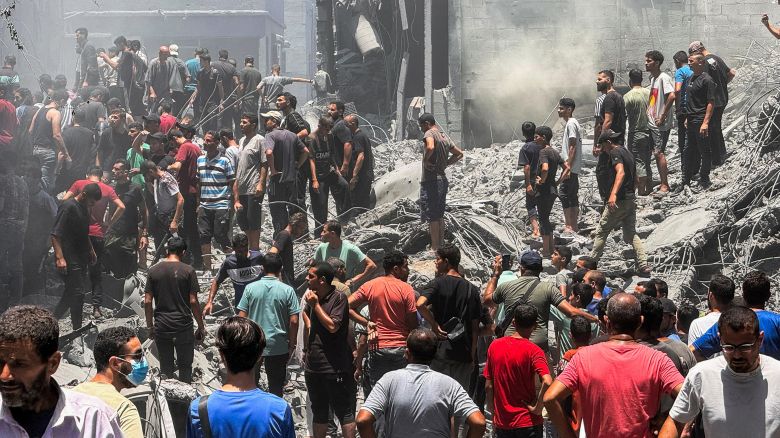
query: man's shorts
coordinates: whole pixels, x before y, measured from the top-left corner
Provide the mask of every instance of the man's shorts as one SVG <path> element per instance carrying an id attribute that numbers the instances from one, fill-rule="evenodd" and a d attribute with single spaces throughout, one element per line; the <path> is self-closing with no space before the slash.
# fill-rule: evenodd
<path id="1" fill-rule="evenodd" d="M 536 193 L 535 191 L 530 194 L 526 192 L 525 200 L 525 204 L 529 220 L 532 218 L 538 218 L 538 211 L 536 199 Z"/>
<path id="2" fill-rule="evenodd" d="M 664 153 L 667 145 L 670 134 L 670 130 L 662 131 L 655 129 L 651 129 L 650 132 L 653 143 L 653 153 L 656 154 L 660 153 Z"/>
<path id="3" fill-rule="evenodd" d="M 659 136 L 653 136 L 652 131 L 636 131 L 628 133 L 628 142 L 629 150 L 634 157 L 636 168 L 636 176 L 639 178 L 647 177 L 652 179 L 652 168 L 651 163 L 654 138 Z"/>
<path id="4" fill-rule="evenodd" d="M 262 222 L 262 198 L 251 195 L 240 195 L 239 200 L 243 208 L 236 211 L 236 221 L 243 232 L 252 231 L 256 231 L 260 230 Z"/>
<path id="5" fill-rule="evenodd" d="M 213 237 L 222 246 L 229 245 L 228 232 L 230 225 L 230 218 L 229 209 L 210 209 L 199 207 L 197 214 L 197 222 L 199 238 L 201 245 L 210 244 Z"/>
<path id="6" fill-rule="evenodd" d="M 579 185 L 578 174 L 571 173 L 569 178 L 561 182 L 559 189 L 559 197 L 561 202 L 562 208 L 572 208 L 580 206 L 578 197 Z"/>
<path id="7" fill-rule="evenodd" d="M 313 423 L 318 424 L 327 424 L 331 415 L 331 410 L 341 425 L 355 422 L 357 387 L 354 378 L 351 373 L 333 374 L 323 374 L 306 372 L 304 376 L 313 415 Z"/>
<path id="8" fill-rule="evenodd" d="M 446 203 L 446 197 L 448 190 L 448 180 L 445 178 L 438 178 L 435 180 L 422 182 L 420 188 L 420 195 L 419 202 L 421 209 L 421 219 L 425 222 L 431 222 L 443 219 Z"/>

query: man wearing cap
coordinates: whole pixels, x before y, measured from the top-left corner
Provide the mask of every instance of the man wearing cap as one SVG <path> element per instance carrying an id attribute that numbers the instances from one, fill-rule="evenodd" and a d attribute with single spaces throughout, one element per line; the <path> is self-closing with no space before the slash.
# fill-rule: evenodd
<path id="1" fill-rule="evenodd" d="M 609 165 L 606 171 L 597 175 L 599 190 L 607 201 L 597 228 L 591 256 L 597 261 L 601 258 L 610 232 L 619 226 L 622 227 L 623 240 L 627 243 L 632 244 L 636 254 L 638 270 L 641 275 L 649 275 L 650 269 L 641 239 L 636 233 L 636 214 L 635 185 L 636 167 L 633 155 L 619 143 L 623 135 L 608 129 L 602 132 L 593 150 L 595 155 L 607 154 Z"/>
<path id="2" fill-rule="evenodd" d="M 171 91 L 172 105 L 172 109 L 174 114 L 178 115 L 185 104 L 187 99 L 184 89 L 185 84 L 189 83 L 190 75 L 188 70 L 183 60 L 178 57 L 179 46 L 175 44 L 169 44 L 169 50 L 170 56 L 169 61 L 173 66 L 171 73 L 169 85 Z M 167 112 L 172 112 L 170 107 Z M 162 116 L 162 109 L 160 112 Z"/>
<path id="3" fill-rule="evenodd" d="M 258 95 L 257 88 L 262 78 L 262 74 L 254 66 L 254 57 L 248 56 L 245 59 L 245 67 L 239 73 L 239 78 L 240 82 L 239 95 L 242 96 L 241 110 L 243 114 L 247 113 L 256 115 L 258 112 Z"/>
<path id="4" fill-rule="evenodd" d="M 174 163 L 168 166 L 168 170 L 175 172 L 180 192 L 184 198 L 183 215 L 183 228 L 184 236 L 191 251 L 192 263 L 197 269 L 202 267 L 200 244 L 197 225 L 197 212 L 198 182 L 197 161 L 202 153 L 200 148 L 191 142 L 185 135 L 185 130 L 194 135 L 195 128 L 189 125 L 177 124 L 181 131 L 176 133 L 175 140 L 178 145 L 178 149 Z"/>
<path id="5" fill-rule="evenodd" d="M 728 66 L 723 59 L 711 53 L 706 49 L 701 41 L 693 41 L 689 47 L 688 55 L 700 54 L 704 57 L 704 61 L 706 66 L 706 70 L 712 78 L 717 86 L 715 90 L 715 94 L 714 107 L 710 124 L 710 139 L 713 161 L 713 166 L 716 167 L 724 163 L 727 154 L 722 129 L 722 120 L 725 108 L 729 101 L 728 85 L 734 78 L 736 74 L 736 70 Z"/>
<path id="6" fill-rule="evenodd" d="M 308 159 L 309 151 L 297 135 L 289 131 L 279 128 L 283 118 L 282 112 L 277 111 L 270 111 L 260 115 L 265 118 L 266 135 L 264 141 L 264 147 L 269 169 L 268 176 L 269 208 L 275 233 L 286 227 L 289 221 L 289 216 L 299 211 L 296 185 L 298 168 Z"/>
<path id="7" fill-rule="evenodd" d="M 538 252 L 529 250 L 523 253 L 520 260 L 520 277 L 497 286 L 497 281 L 502 272 L 501 257 L 496 257 L 493 266 L 493 273 L 483 294 L 483 304 L 494 308 L 497 304 L 505 303 L 505 318 L 513 318 L 515 307 L 520 304 L 529 304 L 535 307 L 538 312 L 537 326 L 529 339 L 547 353 L 549 353 L 548 340 L 548 324 L 551 306 L 555 307 L 568 317 L 580 315 L 592 322 L 597 322 L 597 318 L 582 309 L 577 309 L 566 300 L 553 282 L 542 282 L 539 277 L 542 270 L 542 257 Z M 509 336 L 515 332 L 515 326 L 509 324 L 504 335 Z M 497 326 L 504 321 L 496 321 Z"/>

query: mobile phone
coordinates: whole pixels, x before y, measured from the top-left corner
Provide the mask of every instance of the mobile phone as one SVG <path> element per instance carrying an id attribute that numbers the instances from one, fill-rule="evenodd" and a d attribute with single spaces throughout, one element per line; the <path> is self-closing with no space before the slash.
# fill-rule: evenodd
<path id="1" fill-rule="evenodd" d="M 510 254 L 503 254 L 502 257 L 502 271 L 506 271 L 511 269 L 513 262 L 513 256 Z"/>

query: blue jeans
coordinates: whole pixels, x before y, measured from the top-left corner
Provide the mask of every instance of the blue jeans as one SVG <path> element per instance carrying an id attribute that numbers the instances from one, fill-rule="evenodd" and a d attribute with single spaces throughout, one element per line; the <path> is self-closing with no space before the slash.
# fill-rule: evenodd
<path id="1" fill-rule="evenodd" d="M 37 146 L 33 146 L 33 156 L 38 159 L 41 167 L 42 176 L 41 180 L 43 189 L 49 193 L 53 193 L 56 180 L 57 155 L 55 151 L 49 148 Z"/>

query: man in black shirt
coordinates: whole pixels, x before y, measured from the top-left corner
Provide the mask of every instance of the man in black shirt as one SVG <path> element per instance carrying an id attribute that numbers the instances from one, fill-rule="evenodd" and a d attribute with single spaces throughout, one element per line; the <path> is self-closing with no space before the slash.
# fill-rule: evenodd
<path id="1" fill-rule="evenodd" d="M 357 115 L 352 114 L 345 117 L 345 122 L 352 133 L 353 143 L 353 156 L 348 174 L 350 193 L 350 197 L 352 201 L 352 207 L 356 207 L 358 210 L 354 212 L 354 216 L 363 213 L 367 210 L 372 208 L 371 196 L 372 186 L 374 178 L 374 162 L 371 142 L 367 135 L 359 127 Z"/>
<path id="2" fill-rule="evenodd" d="M 605 95 L 601 103 L 596 119 L 594 131 L 594 138 L 597 139 L 604 130 L 610 129 L 615 132 L 619 133 L 618 144 L 624 145 L 626 122 L 626 118 L 625 105 L 622 96 L 614 88 L 614 73 L 609 70 L 601 70 L 597 76 L 597 90 Z"/>
<path id="3" fill-rule="evenodd" d="M 550 216 L 554 202 L 558 195 L 557 185 L 570 173 L 571 169 L 567 161 L 562 158 L 556 149 L 551 146 L 552 130 L 546 126 L 541 126 L 536 128 L 535 142 L 543 147 L 539 153 L 539 163 L 536 192 L 537 196 L 536 200 L 538 208 L 541 236 L 543 240 L 543 255 L 547 257 L 551 256 L 554 249 L 554 240 L 553 236 L 554 226 L 550 220 Z M 560 180 L 556 180 L 557 172 L 560 166 L 563 170 Z"/>
<path id="4" fill-rule="evenodd" d="M 349 309 L 347 297 L 332 285 L 335 274 L 333 269 L 329 264 L 322 262 L 310 268 L 307 277 L 309 290 L 304 294 L 306 305 L 303 312 L 305 325 L 308 329 L 304 351 L 306 355 L 305 379 L 313 414 L 313 436 L 320 438 L 326 435 L 329 420 L 332 411 L 342 426 L 342 433 L 345 438 L 354 438 L 356 434 L 355 416 L 357 387 L 353 374 L 353 361 L 352 350 L 348 341 L 349 331 Z"/>
<path id="5" fill-rule="evenodd" d="M 328 201 L 329 193 L 332 193 L 336 204 L 337 212 L 345 211 L 344 200 L 348 190 L 348 183 L 337 171 L 338 166 L 335 160 L 334 144 L 335 140 L 331 132 L 333 121 L 329 116 L 323 116 L 319 120 L 317 129 L 308 137 L 308 147 L 310 151 L 309 159 L 311 171 L 311 183 L 309 189 L 313 215 L 316 225 L 314 235 L 319 237 L 322 227 L 328 219 Z"/>
<path id="6" fill-rule="evenodd" d="M 224 108 L 221 103 L 225 97 L 222 79 L 219 70 L 211 64 L 211 58 L 209 54 L 203 54 L 199 56 L 201 69 L 196 75 L 197 81 L 197 88 L 192 99 L 195 112 L 195 118 L 201 123 L 204 130 L 218 130 L 218 117 L 215 115 Z"/>
<path id="7" fill-rule="evenodd" d="M 715 96 L 713 112 L 710 123 L 710 142 L 712 153 L 712 166 L 716 167 L 724 163 L 727 154 L 722 129 L 722 120 L 725 108 L 728 103 L 729 98 L 728 89 L 728 84 L 736 76 L 736 70 L 728 66 L 723 59 L 709 52 L 700 41 L 695 41 L 689 45 L 689 55 L 696 54 L 701 54 L 704 58 L 706 70 L 709 74 L 717 86 L 715 92 Z"/>
<path id="8" fill-rule="evenodd" d="M 139 256 L 146 254 L 145 250 L 148 245 L 148 234 L 147 230 L 148 216 L 141 186 L 131 182 L 129 175 L 130 165 L 126 159 L 117 159 L 113 165 L 112 170 L 115 182 L 114 188 L 116 193 L 125 206 L 123 214 L 111 227 L 106 234 L 105 243 L 105 256 L 103 260 L 104 266 L 118 278 L 124 278 L 136 272 L 138 264 Z M 142 228 L 137 227 L 140 221 Z"/>
<path id="9" fill-rule="evenodd" d="M 684 186 L 689 185 L 692 178 L 693 169 L 699 169 L 700 178 L 699 185 L 704 189 L 708 188 L 711 184 L 709 176 L 714 156 L 712 149 L 714 139 L 712 135 L 714 127 L 710 127 L 714 116 L 717 84 L 706 71 L 706 62 L 703 55 L 696 53 L 689 56 L 689 64 L 694 74 L 688 80 L 686 99 L 687 135 L 688 139 L 683 152 L 685 163 L 682 183 L 678 190 L 682 190 Z"/>
<path id="10" fill-rule="evenodd" d="M 296 110 L 297 104 L 297 98 L 289 92 L 284 92 L 277 97 L 276 103 L 277 107 L 282 113 L 283 117 L 280 128 L 290 131 L 297 135 L 300 140 L 305 141 L 311 130 L 310 126 Z M 297 194 L 298 204 L 301 208 L 306 209 L 306 203 L 305 196 L 307 185 L 311 176 L 310 166 L 306 163 L 298 168 L 297 179 Z"/>
<path id="11" fill-rule="evenodd" d="M 344 121 L 344 112 L 346 107 L 342 101 L 331 101 L 328 107 L 328 114 L 333 121 L 333 126 L 330 132 L 333 136 L 334 140 L 333 158 L 337 165 L 336 170 L 340 176 L 346 179 L 348 176 L 349 164 L 351 160 L 352 152 L 352 134 Z M 341 211 L 337 210 L 339 216 L 351 207 L 351 202 L 348 191 L 344 197 Z"/>
<path id="12" fill-rule="evenodd" d="M 307 234 L 308 230 L 307 216 L 302 212 L 297 212 L 290 216 L 289 223 L 285 228 L 276 233 L 272 246 L 269 250 L 269 253 L 275 253 L 280 254 L 283 264 L 283 268 L 281 278 L 284 283 L 294 287 L 293 282 L 295 278 L 293 248 L 293 241 Z"/>
<path id="13" fill-rule="evenodd" d="M 236 136 L 241 134 L 240 126 L 240 114 L 238 110 L 237 97 L 240 82 L 239 78 L 239 74 L 234 65 L 229 62 L 229 52 L 225 49 L 220 49 L 218 53 L 220 59 L 212 65 L 218 72 L 222 82 L 222 86 L 224 93 L 224 100 L 221 104 L 225 110 L 220 117 L 220 127 L 226 127 L 232 130 Z"/>
<path id="14" fill-rule="evenodd" d="M 110 175 L 113 163 L 120 158 L 125 158 L 128 150 L 132 144 L 132 138 L 129 134 L 126 125 L 125 111 L 121 108 L 116 108 L 111 111 L 109 118 L 110 128 L 101 134 L 98 145 L 97 158 L 97 165 L 102 166 L 103 172 L 104 180 L 108 180 Z"/>
<path id="15" fill-rule="evenodd" d="M 249 113 L 255 115 L 258 113 L 258 94 L 257 87 L 262 79 L 262 74 L 254 66 L 254 57 L 249 56 L 245 58 L 245 67 L 239 73 L 239 94 L 242 98 L 241 107 L 241 114 Z"/>
<path id="16" fill-rule="evenodd" d="M 481 307 L 479 291 L 476 287 L 461 276 L 458 268 L 461 257 L 460 251 L 455 245 L 447 244 L 436 250 L 436 277 L 422 290 L 416 304 L 419 312 L 440 336 L 446 336 L 446 340 L 440 343 L 436 357 L 431 365 L 432 369 L 450 376 L 460 383 L 467 392 L 469 388 L 469 383 L 476 359 L 476 351 Z"/>
<path id="17" fill-rule="evenodd" d="M 56 181 L 56 194 L 66 190 L 76 181 L 83 178 L 89 168 L 94 165 L 95 157 L 96 153 L 95 148 L 95 134 L 93 130 L 81 124 L 85 121 L 85 108 L 78 108 L 74 111 L 73 118 L 73 125 L 64 129 L 62 133 L 63 140 L 71 158 L 70 165 L 62 169 Z"/>
<path id="18" fill-rule="evenodd" d="M 95 48 L 87 42 L 88 34 L 88 30 L 84 27 L 75 30 L 75 34 L 77 43 L 76 48 L 76 52 L 78 56 L 76 75 L 76 79 L 74 83 L 75 88 L 79 88 L 98 85 L 99 77 L 97 62 L 97 56 Z"/>
<path id="19" fill-rule="evenodd" d="M 527 121 L 522 124 L 522 132 L 525 138 L 525 142 L 520 151 L 518 162 L 518 167 L 523 167 L 525 190 L 525 202 L 527 213 L 532 229 L 532 237 L 539 238 L 540 234 L 535 188 L 538 168 L 539 152 L 542 148 L 540 145 L 534 142 L 536 126 L 533 122 Z"/>
<path id="20" fill-rule="evenodd" d="M 599 186 L 610 187 L 604 210 L 597 228 L 591 256 L 597 261 L 602 257 L 608 235 L 619 226 L 622 227 L 623 241 L 633 245 L 636 256 L 639 274 L 643 276 L 649 276 L 650 270 L 642 241 L 636 233 L 636 212 L 635 189 L 636 166 L 632 154 L 619 143 L 622 135 L 609 129 L 602 132 L 598 140 L 599 150 L 599 155 L 607 155 L 610 163 L 609 171 L 596 177 L 605 179 L 599 182 Z"/>
<path id="21" fill-rule="evenodd" d="M 83 190 L 76 196 L 62 203 L 59 208 L 51 236 L 57 270 L 64 276 L 65 284 L 63 295 L 56 307 L 54 313 L 59 319 L 63 316 L 66 310 L 70 310 L 72 326 L 74 330 L 82 326 L 84 296 L 88 265 L 96 262 L 97 258 L 88 235 L 91 209 L 102 197 L 101 189 L 96 182 L 85 186 Z"/>
<path id="22" fill-rule="evenodd" d="M 167 257 L 149 269 L 144 298 L 146 323 L 150 339 L 155 339 L 158 348 L 161 374 L 173 379 L 174 365 L 174 348 L 176 353 L 176 365 L 179 371 L 178 380 L 191 384 L 195 340 L 201 341 L 206 333 L 198 298 L 199 287 L 197 275 L 191 266 L 180 261 L 187 248 L 185 240 L 175 235 L 167 241 Z M 193 336 L 193 315 L 199 327 Z"/>
<path id="23" fill-rule="evenodd" d="M 250 250 L 247 235 L 239 232 L 234 235 L 231 241 L 232 247 L 234 251 L 233 254 L 227 255 L 218 272 L 217 276 L 211 282 L 208 299 L 203 309 L 203 314 L 208 315 L 212 313 L 217 291 L 221 283 L 230 277 L 234 290 L 234 307 L 237 307 L 240 302 L 247 285 L 262 278 L 265 273 L 262 265 L 264 261 L 264 256 L 260 251 L 254 250 Z"/>

